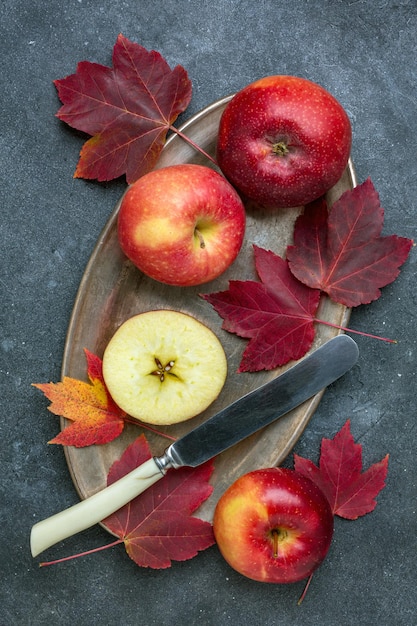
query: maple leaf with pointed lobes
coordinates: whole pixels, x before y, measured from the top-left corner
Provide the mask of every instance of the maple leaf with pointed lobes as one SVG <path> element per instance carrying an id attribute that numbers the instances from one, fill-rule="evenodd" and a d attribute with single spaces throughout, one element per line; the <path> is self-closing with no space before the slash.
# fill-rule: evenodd
<path id="1" fill-rule="evenodd" d="M 332 440 L 322 439 L 319 467 L 311 461 L 294 454 L 294 469 L 312 480 L 321 489 L 328 499 L 334 514 L 347 519 L 353 520 L 372 511 L 376 505 L 376 497 L 384 487 L 387 474 L 389 457 L 387 454 L 381 461 L 374 464 L 364 472 L 362 472 L 362 446 L 354 442 L 350 429 L 349 419 Z"/>
<path id="2" fill-rule="evenodd" d="M 62 382 L 34 384 L 33 386 L 41 390 L 51 402 L 48 410 L 73 422 L 47 443 L 55 444 L 70 445 L 77 447 L 83 447 L 95 444 L 106 444 L 120 435 L 124 427 L 126 414 L 115 404 L 106 388 L 102 374 L 102 360 L 85 349 L 88 376 L 91 384 L 65 376 Z"/>
<path id="3" fill-rule="evenodd" d="M 351 190 L 347 191 L 334 203 L 329 212 L 325 200 L 321 199 L 307 206 L 303 214 L 297 218 L 294 231 L 294 245 L 288 246 L 286 254 L 291 272 L 302 282 L 312 288 L 319 289 L 327 293 L 333 301 L 352 307 L 369 303 L 379 298 L 381 294 L 380 289 L 395 280 L 399 273 L 399 268 L 405 261 L 413 244 L 412 240 L 394 235 L 381 237 L 384 218 L 384 211 L 380 204 L 379 197 L 369 178 L 364 183 Z"/>
<path id="4" fill-rule="evenodd" d="M 228 290 L 211 294 L 207 294 L 200 296 L 210 303 L 224 320 L 222 328 L 250 340 L 243 354 L 239 368 L 239 372 L 266 370 L 271 370 L 292 360 L 299 360 L 311 347 L 315 334 L 314 321 L 320 298 L 320 291 L 305 286 L 292 275 L 285 260 L 270 251 L 254 246 L 255 264 L 261 282 L 251 281 L 230 281 Z"/>
<path id="5" fill-rule="evenodd" d="M 76 73 L 54 82 L 63 105 L 57 113 L 57 117 L 71 126 L 92 136 L 83 146 L 74 177 L 104 181 L 111 180 L 125 174 L 129 185 L 153 168 L 165 143 L 167 133 L 179 114 L 186 109 L 191 99 L 192 87 L 186 71 L 182 66 L 178 65 L 172 70 L 162 56 L 157 51 L 149 51 L 120 34 L 114 47 L 112 68 L 86 61 L 79 62 Z"/>
<path id="6" fill-rule="evenodd" d="M 210 461 L 196 468 L 182 468 L 168 471 L 164 477 L 139 496 L 103 521 L 109 530 L 124 541 L 127 553 L 137 565 L 157 569 L 171 567 L 172 560 L 183 561 L 193 558 L 199 552 L 215 544 L 212 525 L 191 515 L 212 493 L 213 488 L 208 482 L 213 470 L 213 465 Z M 115 462 L 109 471 L 107 485 L 111 484 L 152 457 L 151 452 L 145 437 L 141 435 L 126 449 L 120 460 Z"/>

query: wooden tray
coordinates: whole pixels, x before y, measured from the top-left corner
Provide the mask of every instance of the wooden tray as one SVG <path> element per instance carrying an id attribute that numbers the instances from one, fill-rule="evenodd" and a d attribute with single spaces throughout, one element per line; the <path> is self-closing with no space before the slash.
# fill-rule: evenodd
<path id="1" fill-rule="evenodd" d="M 221 329 L 221 319 L 208 303 L 197 295 L 227 289 L 229 279 L 255 279 L 252 246 L 254 244 L 284 256 L 286 247 L 292 240 L 294 222 L 302 209 L 284 209 L 271 214 L 248 209 L 246 235 L 244 244 L 238 259 L 221 277 L 210 283 L 194 288 L 181 288 L 163 285 L 145 277 L 125 257 L 120 250 L 117 238 L 117 217 L 120 200 L 98 240 L 80 284 L 68 330 L 62 365 L 62 375 L 87 381 L 84 347 L 101 357 L 107 343 L 119 325 L 134 314 L 157 308 L 167 308 L 189 313 L 209 326 L 221 340 L 228 358 L 228 376 L 220 397 L 203 413 L 185 423 L 165 428 L 166 432 L 177 438 L 234 400 L 281 373 L 286 367 L 267 372 L 237 374 L 237 368 L 247 342 Z M 288 455 L 310 420 L 322 397 L 323 391 L 270 426 L 217 457 L 212 478 L 214 493 L 200 508 L 196 514 L 203 519 L 211 521 L 216 502 L 228 486 L 240 475 L 257 468 L 278 465 Z M 82 500 L 105 487 L 108 468 L 143 430 L 135 425 L 127 425 L 119 438 L 106 445 L 83 448 L 65 447 L 65 453 L 69 469 L 77 491 Z M 183 125 L 180 130 L 214 157 L 218 126 L 221 114 L 232 95 L 211 104 Z M 158 168 L 179 163 L 198 163 L 211 166 L 210 162 L 177 135 L 172 135 L 167 141 L 158 164 Z M 350 310 L 323 297 L 317 317 L 342 326 L 347 326 Z M 350 161 L 340 181 L 328 194 L 329 206 L 345 191 L 357 185 L 353 166 Z M 333 328 L 318 324 L 313 349 L 340 332 Z M 154 454 L 160 454 L 170 442 L 166 439 L 144 430 Z M 61 429 L 67 425 L 67 420 L 61 419 Z"/>

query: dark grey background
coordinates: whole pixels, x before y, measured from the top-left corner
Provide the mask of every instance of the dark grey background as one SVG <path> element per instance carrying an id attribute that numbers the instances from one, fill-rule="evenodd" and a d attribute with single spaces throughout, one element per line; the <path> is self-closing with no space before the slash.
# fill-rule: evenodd
<path id="1" fill-rule="evenodd" d="M 172 67 L 179 62 L 188 70 L 194 86 L 193 100 L 183 120 L 215 100 L 266 74 L 283 73 L 301 75 L 321 83 L 341 101 L 351 118 L 354 134 L 353 157 L 360 182 L 371 176 L 386 212 L 385 232 L 415 238 L 416 210 L 416 0 L 291 0 L 210 0 L 164 0 L 2 0 L 0 11 L 1 81 L 1 303 L 0 534 L 1 540 L 0 625 L 175 625 L 351 625 L 408 626 L 416 623 L 416 266 L 415 249 L 396 282 L 384 289 L 379 301 L 353 311 L 350 327 L 398 339 L 397 346 L 359 337 L 360 363 L 328 391 L 295 450 L 317 461 L 321 437 L 332 437 L 350 417 L 354 436 L 363 445 L 365 467 L 390 453 L 389 479 L 374 512 L 354 522 L 337 519 L 334 539 L 328 557 L 315 576 L 302 607 L 296 605 L 304 583 L 289 586 L 267 585 L 244 579 L 228 567 L 214 547 L 192 560 L 160 572 L 138 568 L 119 547 L 50 568 L 40 569 L 29 553 L 29 531 L 34 522 L 78 501 L 60 447 L 45 444 L 57 432 L 58 420 L 46 410 L 47 403 L 31 382 L 58 381 L 66 331 L 78 285 L 97 238 L 126 184 L 120 180 L 106 185 L 72 179 L 83 138 L 53 117 L 60 105 L 52 81 L 74 72 L 77 62 L 85 59 L 111 65 L 111 51 L 119 33 L 164 55 Z M 100 546 L 110 538 L 98 525 L 43 555 L 49 559 Z"/>

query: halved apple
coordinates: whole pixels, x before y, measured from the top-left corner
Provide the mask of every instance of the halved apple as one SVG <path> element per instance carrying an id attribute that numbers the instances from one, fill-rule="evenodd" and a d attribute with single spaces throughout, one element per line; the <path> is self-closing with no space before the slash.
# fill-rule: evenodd
<path id="1" fill-rule="evenodd" d="M 166 425 L 187 420 L 202 412 L 216 399 L 224 385 L 227 373 L 227 360 L 221 342 L 209 328 L 188 314 L 170 310 L 155 310 L 139 314 L 125 321 L 115 333 L 106 347 L 103 358 L 103 376 L 110 394 L 118 406 L 131 416 L 146 423 Z"/>

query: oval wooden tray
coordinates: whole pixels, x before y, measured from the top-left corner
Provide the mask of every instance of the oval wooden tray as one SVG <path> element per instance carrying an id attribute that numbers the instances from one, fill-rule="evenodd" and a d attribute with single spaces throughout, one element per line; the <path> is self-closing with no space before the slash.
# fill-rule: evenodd
<path id="1" fill-rule="evenodd" d="M 239 397 L 281 373 L 285 368 L 267 372 L 237 374 L 237 369 L 247 341 L 221 330 L 221 320 L 211 306 L 200 298 L 199 294 L 227 289 L 229 279 L 255 279 L 252 248 L 254 244 L 284 256 L 286 247 L 292 240 L 294 222 L 302 209 L 288 209 L 265 213 L 248 208 L 246 235 L 244 245 L 236 262 L 217 280 L 195 288 L 180 288 L 163 285 L 145 277 L 122 254 L 117 241 L 117 217 L 120 200 L 98 240 L 81 281 L 69 325 L 63 357 L 62 375 L 87 381 L 84 347 L 101 357 L 107 342 L 122 322 L 136 313 L 157 308 L 167 308 L 188 313 L 202 321 L 214 331 L 222 342 L 228 358 L 228 377 L 219 398 L 202 414 L 185 423 L 165 428 L 166 432 L 177 438 Z M 218 456 L 215 461 L 215 470 L 212 477 L 213 495 L 198 509 L 197 516 L 211 522 L 217 499 L 238 476 L 257 468 L 278 465 L 287 456 L 301 435 L 322 398 L 322 392 L 267 428 Z M 65 447 L 65 454 L 73 482 L 81 499 L 85 499 L 105 486 L 108 469 L 124 450 L 142 431 L 141 427 L 127 425 L 119 438 L 106 445 L 83 448 Z M 214 156 L 218 126 L 222 112 L 232 95 L 212 104 L 186 122 L 180 130 L 209 154 Z M 167 141 L 157 166 L 158 168 L 179 163 L 198 163 L 210 166 L 210 162 L 177 135 L 172 135 Z M 347 326 L 350 310 L 323 297 L 317 317 L 342 326 Z M 357 185 L 353 166 L 350 161 L 340 181 L 328 194 L 329 206 L 346 190 Z M 160 454 L 169 443 L 167 439 L 144 430 L 154 454 Z M 333 328 L 318 324 L 313 349 L 339 332 Z M 61 419 L 61 429 L 67 425 L 66 419 Z"/>

